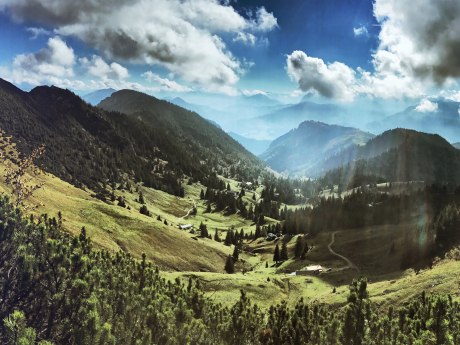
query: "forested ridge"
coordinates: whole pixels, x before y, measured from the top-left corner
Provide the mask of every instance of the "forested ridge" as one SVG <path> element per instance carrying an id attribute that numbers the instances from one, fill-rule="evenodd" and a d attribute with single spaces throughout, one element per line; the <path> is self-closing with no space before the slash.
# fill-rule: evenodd
<path id="1" fill-rule="evenodd" d="M 61 230 L 61 217 L 25 217 L 9 203 L 7 197 L 0 197 L 0 291 L 1 295 L 0 312 L 0 343 L 5 344 L 34 344 L 39 341 L 49 341 L 55 344 L 300 344 L 345 344 L 349 345 L 370 344 L 380 345 L 399 344 L 421 344 L 452 345 L 460 343 L 460 305 L 447 295 L 427 295 L 421 291 L 419 296 L 406 304 L 386 310 L 380 310 L 368 298 L 365 279 L 351 283 L 347 304 L 341 307 L 317 304 L 301 300 L 291 309 L 284 303 L 262 310 L 252 304 L 243 292 L 239 301 L 231 308 L 222 307 L 203 296 L 199 281 L 166 281 L 151 262 L 135 259 L 123 252 L 114 253 L 94 249 L 84 229 L 78 237 L 73 237 Z"/>
<path id="2" fill-rule="evenodd" d="M 43 168 L 64 180 L 80 187 L 89 187 L 103 195 L 109 186 L 130 180 L 141 181 L 147 186 L 163 190 L 174 195 L 184 195 L 180 180 L 187 175 L 196 181 L 203 180 L 214 170 L 227 170 L 231 168 L 243 174 L 256 175 L 262 165 L 256 158 L 223 132 L 198 115 L 164 101 L 157 100 L 147 95 L 142 96 L 152 100 L 149 104 L 150 110 L 167 115 L 150 122 L 145 119 L 116 112 L 109 112 L 89 105 L 72 92 L 55 87 L 40 86 L 29 92 L 25 92 L 0 79 L 0 127 L 9 135 L 13 137 L 20 151 L 26 154 L 43 143 L 46 147 L 45 153 L 37 163 Z M 157 106 L 159 110 L 151 110 Z"/>

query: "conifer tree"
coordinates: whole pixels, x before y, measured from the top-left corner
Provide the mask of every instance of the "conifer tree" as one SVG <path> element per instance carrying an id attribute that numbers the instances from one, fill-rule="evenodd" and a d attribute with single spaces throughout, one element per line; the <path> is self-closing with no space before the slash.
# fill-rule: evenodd
<path id="1" fill-rule="evenodd" d="M 288 254 L 287 245 L 285 241 L 284 243 L 283 241 L 281 250 L 280 255 L 280 261 L 284 261 L 288 260 Z"/>
<path id="2" fill-rule="evenodd" d="M 144 196 L 143 195 L 142 191 L 139 191 L 138 203 L 139 202 L 141 204 L 145 204 Z"/>
<path id="3" fill-rule="evenodd" d="M 234 260 L 234 262 L 237 262 L 239 257 L 239 249 L 237 244 L 236 246 L 235 244 L 234 249 L 232 256 Z"/>
<path id="4" fill-rule="evenodd" d="M 229 274 L 233 274 L 235 271 L 234 267 L 234 263 L 233 259 L 231 255 L 228 255 L 226 260 L 225 267 L 225 271 Z"/>
<path id="5" fill-rule="evenodd" d="M 280 258 L 280 252 L 279 245 L 277 244 L 274 251 L 273 261 L 277 264 L 281 261 Z"/>

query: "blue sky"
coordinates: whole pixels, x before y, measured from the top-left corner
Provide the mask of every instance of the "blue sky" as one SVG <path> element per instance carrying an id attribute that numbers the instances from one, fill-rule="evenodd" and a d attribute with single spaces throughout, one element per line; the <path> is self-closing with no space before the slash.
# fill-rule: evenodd
<path id="1" fill-rule="evenodd" d="M 442 97 L 460 101 L 458 83 L 460 64 L 457 53 L 460 45 L 460 3 L 454 0 L 420 0 L 415 7 L 410 0 L 295 0 L 283 1 L 237 0 L 100 0 L 96 2 L 88 0 L 0 0 L 0 76 L 28 89 L 40 84 L 53 84 L 83 93 L 102 88 L 131 88 L 154 94 L 218 93 L 232 95 L 264 93 L 289 101 L 297 100 L 306 95 L 323 102 L 359 103 L 364 100 L 375 101 L 420 103 L 421 109 L 432 110 L 435 99 Z"/>

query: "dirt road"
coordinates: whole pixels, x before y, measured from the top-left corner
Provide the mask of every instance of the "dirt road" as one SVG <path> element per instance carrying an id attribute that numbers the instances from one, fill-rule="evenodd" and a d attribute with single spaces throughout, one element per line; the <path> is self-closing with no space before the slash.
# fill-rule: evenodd
<path id="1" fill-rule="evenodd" d="M 348 266 L 348 268 L 354 269 L 359 274 L 360 271 L 358 267 L 350 260 L 346 257 L 340 254 L 339 254 L 332 249 L 332 245 L 334 244 L 335 240 L 335 235 L 337 232 L 338 231 L 334 232 L 333 232 L 331 237 L 331 241 L 328 245 L 328 249 L 330 252 L 332 254 L 340 258 L 346 262 Z"/>

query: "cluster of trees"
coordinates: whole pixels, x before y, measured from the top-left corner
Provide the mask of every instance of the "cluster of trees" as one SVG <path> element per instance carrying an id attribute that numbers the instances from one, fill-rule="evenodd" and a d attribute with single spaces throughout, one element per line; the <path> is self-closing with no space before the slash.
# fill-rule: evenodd
<path id="1" fill-rule="evenodd" d="M 166 281 L 152 264 L 144 258 L 137 260 L 124 252 L 112 253 L 94 248 L 84 229 L 79 236 L 73 237 L 61 230 L 61 220 L 44 216 L 37 219 L 23 217 L 20 211 L 11 205 L 4 196 L 0 200 L 0 290 L 2 301 L 0 305 L 0 343 L 5 344 L 51 344 L 98 344 L 317 344 L 375 345 L 398 344 L 458 344 L 460 340 L 460 306 L 448 296 L 427 296 L 423 294 L 397 309 L 391 307 L 383 314 L 367 299 L 366 281 L 354 282 L 351 286 L 347 305 L 342 308 L 299 301 L 293 309 L 283 303 L 270 307 L 266 312 L 256 307 L 242 291 L 240 301 L 228 309 L 204 297 L 199 281 Z"/>
<path id="2" fill-rule="evenodd" d="M 291 309 L 283 302 L 264 311 L 255 306 L 242 291 L 240 299 L 229 309 L 204 297 L 199 281 L 167 281 L 145 256 L 139 261 L 124 252 L 112 253 L 94 248 L 84 229 L 79 236 L 73 237 L 61 230 L 61 220 L 44 216 L 26 218 L 2 196 L 0 202 L 0 306 L 0 343 L 31 345 L 41 341 L 40 345 L 51 344 L 190 344 L 340 344 L 351 345 L 456 344 L 460 343 L 460 306 L 448 296 L 428 296 L 424 294 L 397 308 L 390 307 L 386 312 L 379 310 L 367 298 L 366 281 L 353 282 L 347 304 L 342 308 L 320 304 L 311 304 L 301 300 Z"/>

